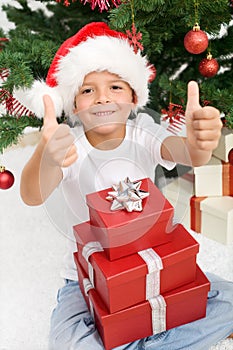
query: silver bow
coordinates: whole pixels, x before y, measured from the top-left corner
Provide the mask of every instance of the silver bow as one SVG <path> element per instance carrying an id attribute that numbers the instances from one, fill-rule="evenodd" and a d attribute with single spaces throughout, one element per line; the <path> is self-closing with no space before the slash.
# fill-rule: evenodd
<path id="1" fill-rule="evenodd" d="M 108 200 L 113 201 L 111 208 L 112 211 L 124 209 L 128 211 L 128 212 L 137 211 L 142 211 L 142 199 L 143 199 L 149 196 L 149 193 L 143 190 L 140 190 L 140 188 L 142 181 L 131 182 L 129 178 L 127 177 L 124 181 L 120 181 L 118 185 L 112 185 L 113 191 L 108 192 L 108 196 L 105 198 Z"/>

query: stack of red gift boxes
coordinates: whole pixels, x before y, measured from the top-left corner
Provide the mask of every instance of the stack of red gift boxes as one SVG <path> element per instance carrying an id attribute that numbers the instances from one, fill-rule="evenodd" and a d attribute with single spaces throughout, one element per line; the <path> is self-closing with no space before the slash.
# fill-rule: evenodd
<path id="1" fill-rule="evenodd" d="M 225 127 L 222 130 L 222 135 L 218 147 L 214 150 L 213 155 L 208 164 L 200 167 L 194 168 L 194 196 L 192 196 L 190 201 L 191 217 L 191 229 L 204 235 L 209 238 L 224 244 L 228 244 L 233 242 L 233 166 L 233 132 Z"/>
<path id="2" fill-rule="evenodd" d="M 128 211 L 124 209 L 112 210 L 112 205 L 107 199 L 112 190 L 110 188 L 87 195 L 87 203 L 90 215 L 90 221 L 74 226 L 74 232 L 77 244 L 77 251 L 74 255 L 81 290 L 92 314 L 106 350 L 149 336 L 204 317 L 206 312 L 207 295 L 211 284 L 196 263 L 196 257 L 199 250 L 199 244 L 186 230 L 181 224 L 173 226 L 174 209 L 150 179 L 146 178 L 130 184 L 131 189 L 140 186 L 140 193 L 150 194 L 141 200 L 142 211 Z M 123 197 L 124 203 L 124 196 L 121 192 L 118 199 Z"/>

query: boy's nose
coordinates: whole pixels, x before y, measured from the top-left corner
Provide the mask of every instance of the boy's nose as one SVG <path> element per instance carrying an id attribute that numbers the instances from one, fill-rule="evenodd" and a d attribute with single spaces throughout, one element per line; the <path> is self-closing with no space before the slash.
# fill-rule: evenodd
<path id="1" fill-rule="evenodd" d="M 96 102 L 94 103 L 98 104 L 107 103 L 111 102 L 111 100 L 107 93 L 103 91 L 101 92 L 99 92 L 96 97 Z"/>

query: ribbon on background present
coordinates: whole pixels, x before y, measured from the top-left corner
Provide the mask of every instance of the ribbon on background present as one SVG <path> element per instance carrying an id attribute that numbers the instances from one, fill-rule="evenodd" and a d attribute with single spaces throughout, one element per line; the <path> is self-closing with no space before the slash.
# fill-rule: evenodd
<path id="1" fill-rule="evenodd" d="M 88 265 L 88 273 L 90 281 L 90 282 L 94 288 L 95 285 L 94 282 L 94 271 L 93 267 L 89 261 L 90 256 L 94 253 L 103 251 L 103 247 L 101 246 L 100 242 L 96 241 L 91 241 L 93 242 L 89 242 L 85 245 L 84 246 L 82 250 L 82 254 Z"/>
<path id="2" fill-rule="evenodd" d="M 166 304 L 165 300 L 162 295 L 159 295 L 159 296 L 152 298 L 148 300 L 150 304 L 152 311 L 152 328 L 153 334 L 156 334 L 162 332 L 166 330 Z"/>
<path id="3" fill-rule="evenodd" d="M 151 248 L 141 251 L 137 252 L 145 262 L 147 265 L 148 273 L 146 276 L 146 299 L 148 300 L 160 294 L 160 272 L 163 268 L 163 264 L 161 259 L 159 255 Z"/>

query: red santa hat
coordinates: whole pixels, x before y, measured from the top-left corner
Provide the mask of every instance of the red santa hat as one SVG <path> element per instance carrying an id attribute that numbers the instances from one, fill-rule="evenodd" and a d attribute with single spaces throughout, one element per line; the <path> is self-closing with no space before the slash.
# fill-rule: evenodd
<path id="1" fill-rule="evenodd" d="M 142 107 L 148 102 L 149 96 L 148 82 L 150 81 L 154 73 L 153 66 L 150 65 L 146 57 L 141 55 L 139 50 L 136 54 L 133 48 L 130 44 L 126 35 L 120 32 L 112 30 L 103 22 L 94 22 L 85 26 L 73 36 L 67 39 L 61 46 L 56 53 L 48 72 L 46 81 L 35 81 L 30 89 L 22 89 L 14 91 L 14 96 L 23 104 L 39 117 L 43 117 L 44 113 L 44 109 L 42 97 L 46 94 L 50 95 L 54 103 L 57 116 L 61 116 L 63 110 L 66 115 L 72 115 L 74 107 L 74 99 L 86 76 L 90 72 L 106 70 L 119 76 L 131 86 L 137 96 L 137 106 Z"/>

